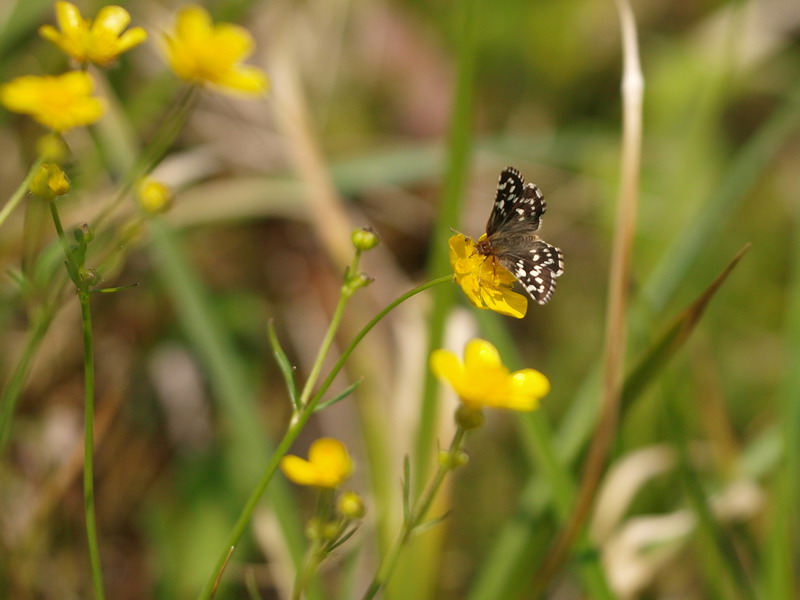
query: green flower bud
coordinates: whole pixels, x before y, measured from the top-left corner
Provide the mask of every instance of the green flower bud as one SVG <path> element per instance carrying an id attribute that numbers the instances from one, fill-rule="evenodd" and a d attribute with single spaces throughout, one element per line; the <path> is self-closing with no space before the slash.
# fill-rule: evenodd
<path id="1" fill-rule="evenodd" d="M 452 470 L 464 465 L 470 460 L 466 453 L 460 451 L 453 454 L 443 450 L 438 453 L 438 462 L 444 467 Z"/>
<path id="2" fill-rule="evenodd" d="M 345 291 L 348 296 L 354 294 L 357 290 L 370 284 L 375 280 L 375 279 L 364 273 L 359 273 L 358 275 L 351 277 L 345 283 Z"/>
<path id="3" fill-rule="evenodd" d="M 345 492 L 338 498 L 337 505 L 338 512 L 344 517 L 355 520 L 363 518 L 366 513 L 366 509 L 362 498 L 354 492 Z"/>
<path id="4" fill-rule="evenodd" d="M 361 228 L 353 231 L 351 238 L 353 244 L 358 251 L 368 251 L 378 245 L 379 239 L 376 233 L 369 227 Z"/>
<path id="5" fill-rule="evenodd" d="M 83 244 L 87 244 L 91 242 L 94 238 L 94 231 L 86 222 L 80 226 L 74 229 L 73 234 L 76 241 Z"/>
<path id="6" fill-rule="evenodd" d="M 455 421 L 458 426 L 465 430 L 475 429 L 483 425 L 485 419 L 483 414 L 480 409 L 461 404 L 456 411 L 455 416 Z"/>
<path id="7" fill-rule="evenodd" d="M 94 269 L 89 268 L 87 269 L 85 268 L 80 270 L 79 274 L 82 281 L 90 286 L 95 286 L 100 282 L 101 278 L 100 274 Z"/>

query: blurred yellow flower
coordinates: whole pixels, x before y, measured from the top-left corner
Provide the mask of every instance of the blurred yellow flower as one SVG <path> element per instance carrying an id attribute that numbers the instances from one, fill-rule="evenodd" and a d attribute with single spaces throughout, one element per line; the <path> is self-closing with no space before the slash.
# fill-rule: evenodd
<path id="1" fill-rule="evenodd" d="M 254 67 L 240 64 L 242 60 L 252 53 L 254 46 L 253 38 L 248 31 L 239 26 L 227 23 L 214 24 L 206 10 L 198 6 L 188 6 L 179 11 L 174 33 L 164 36 L 164 51 L 171 68 L 179 78 L 197 84 L 209 84 L 228 92 L 241 93 L 254 96 L 263 94 L 267 88 L 267 78 L 263 71 Z"/>
<path id="2" fill-rule="evenodd" d="M 511 373 L 502 363 L 497 349 L 490 342 L 480 339 L 474 339 L 467 344 L 463 364 L 453 352 L 441 349 L 433 352 L 430 359 L 432 372 L 440 379 L 448 382 L 458 395 L 463 404 L 476 410 L 482 407 L 500 408 L 518 411 L 531 411 L 538 408 L 539 400 L 550 392 L 550 381 L 541 373 L 532 369 L 525 369 Z"/>
<path id="3" fill-rule="evenodd" d="M 0 86 L 0 102 L 11 111 L 29 115 L 40 123 L 58 132 L 96 122 L 102 115 L 104 108 L 100 100 L 90 95 L 93 90 L 93 82 L 89 74 L 81 71 L 72 71 L 58 76 L 22 76 Z"/>
<path id="4" fill-rule="evenodd" d="M 282 460 L 280 466 L 287 478 L 300 485 L 334 488 L 338 486 L 348 478 L 352 471 L 352 463 L 344 445 L 336 439 L 330 438 L 322 438 L 313 442 L 309 450 L 309 459 L 307 460 L 291 455 L 285 456 Z"/>
<path id="5" fill-rule="evenodd" d="M 76 61 L 83 64 L 90 62 L 104 66 L 109 65 L 121 54 L 146 40 L 148 34 L 140 27 L 136 27 L 122 33 L 130 22 L 130 14 L 120 6 L 104 6 L 93 21 L 82 18 L 78 8 L 69 2 L 59 1 L 56 5 L 56 17 L 60 31 L 50 25 L 40 27 L 39 32 L 42 37 L 52 42 Z"/>
<path id="6" fill-rule="evenodd" d="M 527 297 L 512 291 L 512 285 L 517 279 L 501 265 L 494 256 L 484 256 L 477 252 L 475 242 L 470 238 L 461 234 L 456 234 L 449 239 L 450 261 L 456 281 L 472 304 L 479 309 L 490 309 L 501 314 L 522 319 L 526 314 L 528 303 Z M 485 233 L 480 239 L 485 238 Z"/>
<path id="7" fill-rule="evenodd" d="M 36 174 L 33 178 L 30 185 L 30 191 L 34 194 L 42 198 L 49 200 L 67 193 L 70 189 L 70 182 L 63 170 L 58 165 L 51 163 L 46 163 L 41 166 Z"/>
<path id="8" fill-rule="evenodd" d="M 144 212 L 151 214 L 156 214 L 164 212 L 169 209 L 172 203 L 173 196 L 169 187 L 158 181 L 149 178 L 145 178 L 139 183 L 137 191 L 139 205 Z"/>

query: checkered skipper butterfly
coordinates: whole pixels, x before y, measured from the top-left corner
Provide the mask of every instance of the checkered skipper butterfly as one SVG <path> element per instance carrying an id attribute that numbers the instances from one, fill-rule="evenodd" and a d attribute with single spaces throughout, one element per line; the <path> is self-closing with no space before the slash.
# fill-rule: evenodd
<path id="1" fill-rule="evenodd" d="M 476 243 L 476 250 L 481 255 L 492 256 L 518 280 L 532 298 L 541 305 L 547 303 L 553 295 L 557 278 L 563 273 L 564 267 L 561 250 L 539 239 L 535 232 L 539 229 L 541 218 L 546 210 L 546 203 L 540 189 L 534 183 L 526 183 L 517 169 L 509 166 L 500 173 L 496 198 L 486 228 L 486 237 Z"/>

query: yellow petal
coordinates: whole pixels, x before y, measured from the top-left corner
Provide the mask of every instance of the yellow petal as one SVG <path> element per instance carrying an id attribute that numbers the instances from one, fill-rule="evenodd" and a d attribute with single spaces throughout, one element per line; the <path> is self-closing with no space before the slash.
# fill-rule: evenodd
<path id="1" fill-rule="evenodd" d="M 119 35 L 125 28 L 129 24 L 131 19 L 129 14 L 122 6 L 104 6 L 98 14 L 92 24 L 92 32 L 97 33 L 103 31 Z"/>
<path id="2" fill-rule="evenodd" d="M 227 23 L 220 23 L 214 30 L 215 43 L 220 50 L 230 62 L 238 62 L 252 53 L 254 46 L 254 42 L 252 37 L 246 29 L 240 26 Z"/>
<path id="3" fill-rule="evenodd" d="M 511 380 L 512 390 L 517 393 L 527 394 L 539 397 L 546 396 L 550 391 L 550 383 L 547 377 L 538 371 L 531 369 L 525 369 L 512 373 Z"/>
<path id="4" fill-rule="evenodd" d="M 344 444 L 334 438 L 322 438 L 315 441 L 309 449 L 309 461 L 317 468 L 319 485 L 327 487 L 336 487 L 350 476 L 352 465 Z"/>
<path id="5" fill-rule="evenodd" d="M 451 384 L 463 378 L 464 369 L 459 360 L 454 353 L 443 349 L 439 349 L 432 352 L 430 359 L 431 370 L 437 378 L 445 380 Z"/>
<path id="6" fill-rule="evenodd" d="M 180 10 L 178 14 L 176 25 L 176 32 L 178 36 L 188 41 L 199 40 L 204 40 L 211 36 L 212 30 L 212 22 L 209 13 L 204 9 L 195 5 L 190 5 Z"/>
<path id="7" fill-rule="evenodd" d="M 528 306 L 528 298 L 509 289 L 502 290 L 498 293 L 482 297 L 485 307 L 497 313 L 516 318 L 523 318 L 526 314 Z"/>
<path id="8" fill-rule="evenodd" d="M 125 52 L 133 47 L 142 43 L 147 39 L 148 35 L 144 29 L 140 27 L 135 27 L 125 32 L 118 40 L 116 49 L 118 54 Z"/>
<path id="9" fill-rule="evenodd" d="M 69 2 L 60 1 L 56 3 L 56 14 L 57 22 L 62 32 L 68 35 L 72 35 L 86 28 L 86 23 L 82 18 L 78 8 Z"/>
<path id="10" fill-rule="evenodd" d="M 502 365 L 501 359 L 496 347 L 486 340 L 478 339 L 473 339 L 467 345 L 465 351 L 465 359 L 464 361 L 465 369 L 469 372 L 477 370 L 493 369 Z"/>
<path id="11" fill-rule="evenodd" d="M 282 458 L 280 465 L 282 470 L 288 479 L 300 485 L 317 485 L 317 469 L 308 461 L 299 457 L 292 455 L 288 455 Z"/>
<path id="12" fill-rule="evenodd" d="M 71 71 L 59 77 L 60 81 L 66 91 L 76 95 L 89 95 L 93 90 L 94 84 L 90 75 L 82 71 Z"/>
<path id="13" fill-rule="evenodd" d="M 61 40 L 62 34 L 51 25 L 44 25 L 39 28 L 38 32 L 41 37 L 53 43 L 58 44 Z"/>
<path id="14" fill-rule="evenodd" d="M 250 95 L 263 95 L 267 90 L 268 84 L 266 76 L 260 69 L 253 67 L 243 66 L 239 66 L 229 71 L 220 78 L 215 84 Z"/>

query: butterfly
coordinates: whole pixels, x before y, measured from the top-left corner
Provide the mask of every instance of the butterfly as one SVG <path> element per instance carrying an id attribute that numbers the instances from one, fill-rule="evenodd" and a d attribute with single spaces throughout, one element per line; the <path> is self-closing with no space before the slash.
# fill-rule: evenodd
<path id="1" fill-rule="evenodd" d="M 492 256 L 518 280 L 528 293 L 538 304 L 543 305 L 551 299 L 556 285 L 556 279 L 564 272 L 564 262 L 561 250 L 541 240 L 535 232 L 539 229 L 542 215 L 546 212 L 546 203 L 540 189 L 534 183 L 526 183 L 518 170 L 508 166 L 499 176 L 496 198 L 486 228 L 486 236 L 476 243 L 476 252 L 487 257 Z"/>

